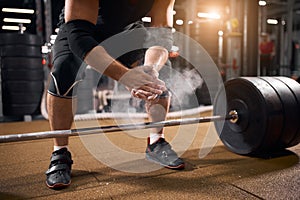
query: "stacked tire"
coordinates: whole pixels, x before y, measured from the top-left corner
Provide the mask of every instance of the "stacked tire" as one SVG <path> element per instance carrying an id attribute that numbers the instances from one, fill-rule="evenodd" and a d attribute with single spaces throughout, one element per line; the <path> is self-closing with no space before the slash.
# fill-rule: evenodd
<path id="1" fill-rule="evenodd" d="M 42 62 L 42 58 L 41 49 L 42 41 L 39 36 L 30 34 L 8 33 L 0 33 L 0 63 L 1 71 L 3 115 L 6 116 L 19 116 L 40 114 L 39 113 L 40 104 L 44 88 L 44 72 Z"/>

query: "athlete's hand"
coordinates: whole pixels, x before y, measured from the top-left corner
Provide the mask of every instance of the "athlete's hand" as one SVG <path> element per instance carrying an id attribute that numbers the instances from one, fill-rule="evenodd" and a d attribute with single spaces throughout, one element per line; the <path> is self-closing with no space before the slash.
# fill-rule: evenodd
<path id="1" fill-rule="evenodd" d="M 123 75 L 119 81 L 120 83 L 124 84 L 129 91 L 131 91 L 132 96 L 138 98 L 146 100 L 151 100 L 154 96 L 155 98 L 166 90 L 165 83 L 162 81 L 158 79 L 158 73 L 153 67 L 149 66 L 140 66 L 132 69 L 131 69 Z"/>

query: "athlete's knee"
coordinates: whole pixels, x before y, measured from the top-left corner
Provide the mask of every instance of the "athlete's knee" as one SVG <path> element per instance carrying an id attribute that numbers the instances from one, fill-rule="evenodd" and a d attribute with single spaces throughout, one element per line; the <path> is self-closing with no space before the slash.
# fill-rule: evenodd
<path id="1" fill-rule="evenodd" d="M 70 98 L 74 96 L 76 96 L 75 86 L 81 81 L 82 81 L 83 72 L 85 68 L 85 64 L 82 62 L 75 56 L 71 54 L 67 54 L 59 57 L 55 59 L 54 63 L 54 68 L 52 72 L 50 74 L 50 79 L 49 83 L 48 92 L 49 93 L 53 95 L 61 97 Z"/>

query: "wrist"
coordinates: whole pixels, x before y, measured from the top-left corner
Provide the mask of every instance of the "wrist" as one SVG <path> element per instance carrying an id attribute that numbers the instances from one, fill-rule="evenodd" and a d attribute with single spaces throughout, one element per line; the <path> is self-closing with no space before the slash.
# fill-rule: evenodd
<path id="1" fill-rule="evenodd" d="M 110 66 L 105 70 L 104 74 L 111 77 L 113 79 L 117 81 L 118 81 L 130 70 L 124 66 L 119 62 L 115 60 L 110 64 Z"/>

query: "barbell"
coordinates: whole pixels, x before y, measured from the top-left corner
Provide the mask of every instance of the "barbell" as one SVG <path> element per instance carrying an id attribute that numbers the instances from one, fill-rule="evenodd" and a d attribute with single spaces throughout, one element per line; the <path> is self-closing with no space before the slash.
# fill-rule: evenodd
<path id="1" fill-rule="evenodd" d="M 237 116 L 237 113 L 233 113 L 236 111 L 232 111 L 233 114 L 224 117 L 222 116 L 212 116 L 196 118 L 190 118 L 170 120 L 163 121 L 157 122 L 150 122 L 131 124 L 111 125 L 107 126 L 93 127 L 75 129 L 63 130 L 49 131 L 20 134 L 4 135 L 0 136 L 0 143 L 16 142 L 21 141 L 35 140 L 51 138 L 67 137 L 74 136 L 81 136 L 94 134 L 114 132 L 135 130 L 142 129 L 155 128 L 181 125 L 201 123 L 210 122 L 220 120 L 236 120 Z"/>
<path id="2" fill-rule="evenodd" d="M 247 155 L 257 154 L 290 147 L 297 145 L 300 141 L 300 126 L 299 122 L 300 110 L 300 85 L 295 80 L 285 77 L 241 77 L 225 81 L 224 86 L 225 90 L 218 90 L 213 106 L 213 116 L 194 118 L 188 118 L 162 121 L 160 122 L 152 122 L 94 127 L 75 129 L 16 134 L 0 136 L 0 143 L 12 142 L 71 136 L 78 136 L 123 131 L 152 128 L 173 126 L 209 122 L 214 122 L 216 129 L 223 144 L 231 151 L 238 154 Z"/>

